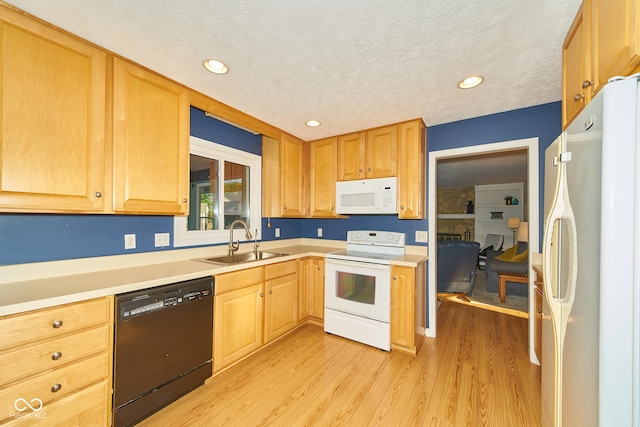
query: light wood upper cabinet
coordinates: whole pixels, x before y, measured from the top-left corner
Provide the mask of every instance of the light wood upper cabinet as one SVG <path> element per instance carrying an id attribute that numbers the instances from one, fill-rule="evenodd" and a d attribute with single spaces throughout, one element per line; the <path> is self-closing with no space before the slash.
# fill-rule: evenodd
<path id="1" fill-rule="evenodd" d="M 422 219 L 426 217 L 426 128 L 421 119 L 398 124 L 398 154 L 397 159 L 398 195 L 398 215 L 400 219 Z"/>
<path id="2" fill-rule="evenodd" d="M 379 178 L 396 176 L 397 150 L 398 127 L 394 125 L 368 130 L 367 130 L 365 148 L 365 178 Z"/>
<path id="3" fill-rule="evenodd" d="M 569 32 L 566 37 L 563 45 L 562 58 L 563 63 L 562 72 L 562 79 L 563 101 L 562 115 L 563 125 L 568 125 L 579 113 L 590 100 L 593 93 L 591 82 L 593 78 L 590 65 L 590 43 L 587 32 L 588 27 L 587 16 L 584 12 L 585 8 L 581 6 L 576 16 Z"/>
<path id="4" fill-rule="evenodd" d="M 337 136 L 338 164 L 338 181 L 364 179 L 365 147 L 366 132 L 356 132 L 350 134 Z"/>
<path id="5" fill-rule="evenodd" d="M 188 212 L 189 176 L 189 105 L 187 91 L 179 85 L 128 62 L 114 58 L 114 136 L 113 141 L 114 193 L 114 211 L 123 213 L 184 214 Z"/>
<path id="6" fill-rule="evenodd" d="M 304 179 L 306 166 L 304 142 L 299 139 L 283 132 L 280 141 L 263 135 L 262 152 L 262 166 L 263 170 L 262 191 L 262 215 L 273 217 L 300 217 L 306 215 L 306 208 L 304 186 Z"/>
<path id="7" fill-rule="evenodd" d="M 75 212 L 102 212 L 112 206 L 107 201 L 110 197 L 109 178 L 105 177 L 106 135 L 105 117 L 106 99 L 106 56 L 104 52 L 78 39 L 4 7 L 0 7 L 0 88 L 2 107 L 0 111 L 0 211 Z"/>
<path id="8" fill-rule="evenodd" d="M 398 129 L 396 125 L 392 125 L 346 135 L 338 136 L 338 180 L 342 181 L 369 178 L 376 178 L 396 176 L 397 148 Z"/>
<path id="9" fill-rule="evenodd" d="M 325 139 L 309 142 L 309 156 L 310 160 L 309 175 L 309 184 L 310 188 L 309 192 L 310 214 L 313 217 L 333 217 L 337 216 L 335 212 L 335 204 L 336 198 L 335 194 L 337 177 L 337 138 L 334 137 Z"/>
<path id="10" fill-rule="evenodd" d="M 579 10 L 563 44 L 563 128 L 566 128 L 611 77 L 624 76 L 640 71 L 640 33 L 638 16 L 640 16 L 640 0 L 585 0 Z"/>
<path id="11" fill-rule="evenodd" d="M 639 27 L 640 5 L 640 0 L 591 0 L 584 5 L 591 3 L 593 22 L 592 24 L 595 86 L 594 91 L 598 91 L 612 77 L 621 75 L 625 76 L 630 74 L 640 63 L 640 31 Z"/>

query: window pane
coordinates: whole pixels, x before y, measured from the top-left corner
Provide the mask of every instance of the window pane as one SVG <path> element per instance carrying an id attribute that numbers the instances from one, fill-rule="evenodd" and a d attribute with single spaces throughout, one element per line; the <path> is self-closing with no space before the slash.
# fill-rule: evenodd
<path id="1" fill-rule="evenodd" d="M 189 214 L 187 222 L 187 230 L 214 230 L 219 228 L 219 204 L 217 195 L 219 186 L 218 167 L 218 160 L 212 159 L 190 154 L 190 205 Z"/>
<path id="2" fill-rule="evenodd" d="M 228 229 L 233 220 L 244 219 L 248 226 L 251 227 L 250 220 L 250 209 L 249 202 L 250 188 L 249 175 L 250 170 L 249 166 L 224 161 L 224 219 L 225 229 Z"/>

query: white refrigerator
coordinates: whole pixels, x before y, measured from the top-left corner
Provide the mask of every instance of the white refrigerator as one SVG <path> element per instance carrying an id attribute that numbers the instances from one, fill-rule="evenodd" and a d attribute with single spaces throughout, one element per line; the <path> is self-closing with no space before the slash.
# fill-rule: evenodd
<path id="1" fill-rule="evenodd" d="M 543 247 L 544 294 L 542 324 L 542 426 L 639 426 L 640 340 L 640 106 L 639 75 L 633 77 L 612 79 L 545 152 L 545 219 Z"/>

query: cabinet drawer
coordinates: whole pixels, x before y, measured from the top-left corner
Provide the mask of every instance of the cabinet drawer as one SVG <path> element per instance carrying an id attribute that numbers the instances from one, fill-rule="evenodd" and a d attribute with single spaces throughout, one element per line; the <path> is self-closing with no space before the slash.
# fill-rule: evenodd
<path id="1" fill-rule="evenodd" d="M 71 304 L 8 316 L 0 319 L 0 350 L 19 346 L 27 343 L 56 337 L 69 332 L 109 322 L 112 317 L 111 297 L 107 297 L 84 302 Z"/>
<path id="2" fill-rule="evenodd" d="M 108 350 L 111 341 L 110 324 L 92 329 L 21 348 L 0 353 L 0 378 L 2 383 L 6 384 L 18 379 L 23 378 L 42 371 L 56 368 L 98 352 Z M 56 353 L 60 354 L 57 360 L 53 360 Z"/>
<path id="3" fill-rule="evenodd" d="M 108 381 L 104 381 L 69 395 L 49 405 L 45 404 L 39 411 L 35 412 L 28 409 L 20 412 L 13 408 L 9 415 L 11 421 L 6 426 L 40 426 L 44 425 L 63 426 L 110 426 L 109 389 Z M 30 401 L 29 397 L 23 398 Z"/>
<path id="4" fill-rule="evenodd" d="M 73 364 L 69 364 L 44 374 L 28 378 L 0 391 L 0 420 L 15 411 L 14 405 L 17 399 L 21 398 L 29 400 L 35 398 L 40 399 L 45 405 L 52 400 L 61 398 L 90 384 L 107 378 L 109 374 L 109 352 L 104 352 L 100 354 Z M 57 391 L 53 391 L 56 385 L 60 386 Z"/>
<path id="5" fill-rule="evenodd" d="M 265 266 L 265 280 L 290 274 L 297 273 L 298 269 L 298 264 L 297 260 L 293 260 L 286 262 L 278 263 Z"/>
<path id="6" fill-rule="evenodd" d="M 236 271 L 215 276 L 215 295 L 239 289 L 262 282 L 262 266 L 249 269 Z"/>

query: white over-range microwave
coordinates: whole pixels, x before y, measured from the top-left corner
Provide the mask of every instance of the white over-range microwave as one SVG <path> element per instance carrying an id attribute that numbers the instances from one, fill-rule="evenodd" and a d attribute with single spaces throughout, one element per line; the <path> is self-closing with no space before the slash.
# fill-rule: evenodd
<path id="1" fill-rule="evenodd" d="M 339 214 L 394 214 L 398 212 L 397 207 L 397 177 L 380 178 L 346 181 L 340 181 L 336 183 L 336 212 Z"/>

